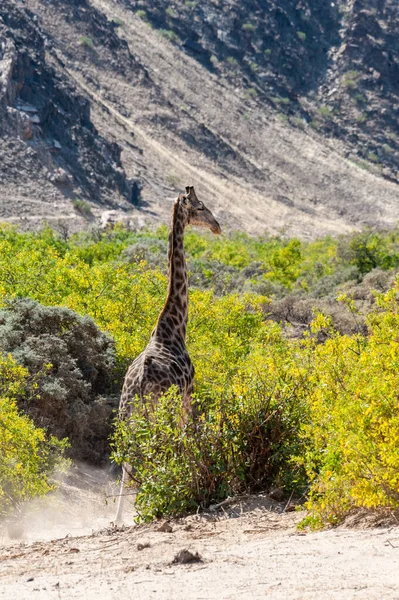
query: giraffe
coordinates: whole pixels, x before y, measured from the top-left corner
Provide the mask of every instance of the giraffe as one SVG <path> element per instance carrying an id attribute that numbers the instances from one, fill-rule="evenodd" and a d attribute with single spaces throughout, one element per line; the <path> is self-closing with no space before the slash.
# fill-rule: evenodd
<path id="1" fill-rule="evenodd" d="M 181 394 L 183 405 L 183 412 L 186 416 L 192 412 L 191 399 L 193 388 L 194 369 L 185 344 L 186 331 L 188 316 L 188 283 L 183 241 L 185 227 L 190 224 L 208 228 L 215 234 L 221 234 L 220 226 L 211 213 L 197 197 L 193 186 L 185 186 L 185 194 L 180 194 L 174 204 L 173 209 L 168 253 L 169 267 L 169 277 L 167 297 L 147 347 L 131 364 L 125 376 L 119 408 L 119 418 L 123 420 L 129 419 L 134 412 L 134 400 L 138 397 L 143 405 L 149 398 L 153 401 L 175 384 Z M 115 524 L 122 522 L 124 488 L 129 471 L 129 465 L 123 464 L 121 485 Z"/>

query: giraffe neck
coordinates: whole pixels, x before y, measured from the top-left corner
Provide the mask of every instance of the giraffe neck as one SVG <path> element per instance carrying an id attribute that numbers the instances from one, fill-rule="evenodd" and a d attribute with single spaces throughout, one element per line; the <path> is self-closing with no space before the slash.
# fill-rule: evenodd
<path id="1" fill-rule="evenodd" d="M 186 217 L 178 199 L 175 203 L 173 212 L 171 230 L 169 238 L 169 248 L 168 252 L 169 264 L 169 280 L 167 298 L 163 309 L 159 317 L 155 332 L 163 337 L 170 338 L 178 335 L 185 340 L 188 315 L 188 284 L 183 240 L 186 221 Z"/>

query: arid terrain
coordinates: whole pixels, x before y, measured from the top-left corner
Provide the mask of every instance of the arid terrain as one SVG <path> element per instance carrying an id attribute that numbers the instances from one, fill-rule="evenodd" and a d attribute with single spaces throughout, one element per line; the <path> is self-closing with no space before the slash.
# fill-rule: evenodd
<path id="1" fill-rule="evenodd" d="M 399 599 L 399 526 L 371 528 L 366 518 L 353 518 L 340 528 L 314 533 L 297 531 L 296 526 L 303 516 L 303 512 L 286 512 L 287 503 L 280 504 L 266 496 L 251 496 L 206 513 L 168 522 L 161 521 L 146 525 L 116 528 L 110 525 L 114 509 L 112 501 L 106 507 L 103 496 L 111 490 L 104 476 L 100 482 L 98 473 L 91 469 L 89 480 L 97 479 L 95 491 L 87 489 L 85 493 L 75 487 L 64 488 L 64 496 L 46 500 L 47 507 L 31 507 L 22 540 L 11 540 L 3 527 L 0 548 L 0 599 L 9 600 L 85 598 L 89 599 L 154 598 L 183 600 L 253 598 L 331 600 L 362 599 L 366 600 Z M 128 524 L 132 522 L 132 512 L 126 514 Z"/>
<path id="2" fill-rule="evenodd" d="M 396 3 L 322 2 L 307 0 L 299 4 L 251 1 L 248 12 L 235 0 L 224 8 L 219 2 L 176 2 L 173 8 L 160 0 L 145 3 L 116 0 L 55 0 L 4 0 L 0 14 L 0 139 L 0 219 L 30 229 L 47 222 L 63 234 L 108 221 L 122 220 L 135 228 L 168 220 L 170 202 L 187 182 L 195 185 L 202 198 L 210 205 L 225 228 L 242 229 L 252 233 L 269 232 L 312 238 L 322 234 L 344 232 L 366 224 L 384 226 L 398 221 L 397 83 L 398 55 L 394 26 L 399 18 Z M 77 201 L 89 202 L 84 212 Z"/>
<path id="3" fill-rule="evenodd" d="M 122 222 L 133 230 L 168 223 L 173 200 L 186 184 L 195 185 L 199 197 L 209 206 L 223 229 L 294 236 L 307 240 L 328 234 L 336 235 L 369 226 L 383 229 L 399 222 L 399 5 L 396 0 L 199 0 L 0 0 L 0 222 L 35 231 L 47 223 L 65 239 L 75 232 Z M 301 531 L 296 527 L 305 515 L 287 500 L 277 502 L 268 495 L 244 496 L 181 519 L 134 526 L 133 497 L 129 498 L 124 527 L 113 526 L 117 493 L 116 474 L 92 467 L 81 467 L 60 479 L 59 490 L 25 506 L 9 520 L 0 522 L 0 600 L 93 599 L 224 600 L 266 598 L 273 600 L 399 600 L 399 524 L 397 519 L 359 513 L 349 516 L 340 527 L 317 532 Z M 289 301 L 278 309 L 289 317 L 293 305 Z M 302 322 L 295 318 L 293 325 L 302 336 Z M 297 311 L 313 308 L 313 299 Z"/>

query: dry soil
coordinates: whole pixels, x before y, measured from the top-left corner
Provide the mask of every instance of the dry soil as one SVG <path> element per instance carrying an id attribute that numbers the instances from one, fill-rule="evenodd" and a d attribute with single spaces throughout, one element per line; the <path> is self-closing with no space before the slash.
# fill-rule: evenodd
<path id="1" fill-rule="evenodd" d="M 86 474 L 86 479 L 96 480 L 95 488 L 88 482 L 86 489 L 68 484 L 63 492 L 31 508 L 25 515 L 25 532 L 12 531 L 25 537 L 22 541 L 11 540 L 4 527 L 0 539 L 0 599 L 36 600 L 49 599 L 107 599 L 222 600 L 266 598 L 270 600 L 301 599 L 345 600 L 350 599 L 378 600 L 399 598 L 399 527 L 368 528 L 364 519 L 354 528 L 339 528 L 315 533 L 298 531 L 296 525 L 304 513 L 284 511 L 284 504 L 279 504 L 266 496 L 251 497 L 208 513 L 171 521 L 168 528 L 161 522 L 138 526 L 131 525 L 118 528 L 110 524 L 115 509 L 112 499 L 106 497 L 117 492 L 107 476 L 92 471 Z M 183 549 L 198 557 L 196 562 L 184 563 L 174 562 Z M 132 510 L 127 510 L 127 522 L 132 523 Z"/>

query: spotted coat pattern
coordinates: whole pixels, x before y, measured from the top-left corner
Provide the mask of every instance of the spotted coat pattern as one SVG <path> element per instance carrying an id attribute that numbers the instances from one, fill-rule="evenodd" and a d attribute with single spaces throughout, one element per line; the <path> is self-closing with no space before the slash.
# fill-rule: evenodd
<path id="1" fill-rule="evenodd" d="M 119 410 L 120 418 L 125 419 L 131 415 L 138 397 L 143 405 L 150 400 L 154 401 L 173 385 L 177 386 L 182 397 L 184 411 L 191 412 L 191 398 L 193 387 L 194 369 L 185 344 L 186 331 L 188 315 L 188 283 L 183 241 L 185 227 L 189 224 L 207 227 L 215 233 L 220 233 L 220 227 L 210 211 L 198 199 L 192 186 L 186 186 L 186 194 L 181 194 L 174 203 L 169 244 L 169 281 L 167 298 L 147 347 L 133 362 L 126 373 Z"/>

